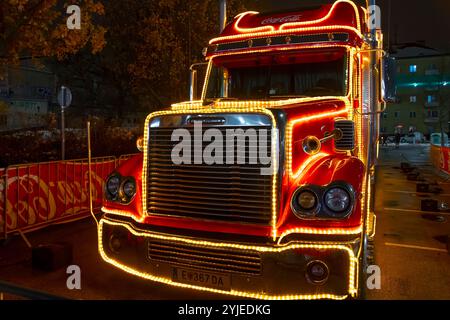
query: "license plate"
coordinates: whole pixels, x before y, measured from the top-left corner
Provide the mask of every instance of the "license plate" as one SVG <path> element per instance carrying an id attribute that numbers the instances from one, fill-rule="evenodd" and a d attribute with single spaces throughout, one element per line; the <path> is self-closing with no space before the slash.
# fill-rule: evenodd
<path id="1" fill-rule="evenodd" d="M 222 290 L 230 290 L 231 284 L 230 275 L 214 273 L 207 272 L 180 268 L 173 268 L 173 275 L 172 280 L 176 282 L 214 288 Z"/>

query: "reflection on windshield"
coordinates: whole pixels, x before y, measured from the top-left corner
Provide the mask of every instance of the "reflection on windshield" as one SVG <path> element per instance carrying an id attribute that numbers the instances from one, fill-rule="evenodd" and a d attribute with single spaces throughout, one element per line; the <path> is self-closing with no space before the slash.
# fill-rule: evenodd
<path id="1" fill-rule="evenodd" d="M 306 63 L 280 64 L 273 62 L 269 64 L 248 66 L 226 67 L 213 65 L 211 71 L 210 77 L 206 94 L 206 99 L 240 99 L 244 100 L 255 99 L 330 96 L 341 96 L 346 95 L 346 59 L 344 54 L 341 58 L 331 61 Z"/>

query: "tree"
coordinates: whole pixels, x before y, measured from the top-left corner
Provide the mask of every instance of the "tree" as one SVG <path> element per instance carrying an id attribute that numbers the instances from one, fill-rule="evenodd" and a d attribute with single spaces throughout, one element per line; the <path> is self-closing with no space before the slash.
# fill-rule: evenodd
<path id="1" fill-rule="evenodd" d="M 89 27 L 83 28 L 92 32 L 84 34 L 83 42 L 79 37 L 74 43 L 78 43 L 77 51 L 53 46 L 54 58 L 50 68 L 58 75 L 58 79 L 70 87 L 74 83 L 83 83 L 86 97 L 85 101 L 79 110 L 83 108 L 112 106 L 119 118 L 127 111 L 139 110 L 148 112 L 168 106 L 172 102 L 187 99 L 188 93 L 188 71 L 191 63 L 203 61 L 202 50 L 208 43 L 209 39 L 219 34 L 219 0 L 118 0 L 104 1 L 104 7 L 93 0 L 83 0 L 85 7 L 81 8 L 83 18 L 88 11 L 91 17 L 84 23 L 89 23 Z M 239 12 L 244 11 L 244 7 L 236 0 L 228 0 L 228 17 L 232 17 Z M 61 13 L 59 18 L 54 17 L 48 25 L 57 24 L 65 28 L 65 10 L 61 5 L 61 10 L 51 9 Z M 115 97 L 111 104 L 101 97 L 95 88 L 97 83 L 107 91 L 111 97 Z M 66 36 L 74 37 L 71 30 L 64 30 L 64 37 L 60 37 L 58 41 L 64 40 L 72 44 Z M 105 45 L 100 53 L 96 48 Z M 102 14 L 101 20 L 93 17 Z M 47 26 L 40 33 L 44 36 Z M 44 19 L 39 18 L 40 23 L 44 23 Z M 87 45 L 93 41 L 95 45 Z M 26 43 L 19 47 L 27 47 Z"/>
<path id="2" fill-rule="evenodd" d="M 106 16 L 108 28 L 108 45 L 102 53 L 101 58 L 114 59 L 114 63 L 105 63 L 112 73 L 120 75 L 118 78 L 125 80 L 128 92 L 138 98 L 138 103 L 147 111 L 164 106 L 171 102 L 186 99 L 188 91 L 188 72 L 190 64 L 202 60 L 202 50 L 207 44 L 209 39 L 218 34 L 219 16 L 219 4 L 217 0 L 127 0 L 125 1 L 111 1 L 106 6 Z M 229 16 L 233 16 L 244 9 L 236 0 L 228 1 Z"/>
<path id="3" fill-rule="evenodd" d="M 105 44 L 104 36 L 107 29 L 95 22 L 96 16 L 104 15 L 104 6 L 97 0 L 78 0 L 77 4 L 81 10 L 81 30 L 69 30 L 66 25 L 66 19 L 70 16 L 66 14 L 67 6 L 73 4 L 72 1 L 56 0 L 2 0 L 0 4 L 0 64 L 17 64 L 22 56 L 37 57 L 55 57 L 61 60 L 89 45 L 93 54 L 100 52 Z"/>

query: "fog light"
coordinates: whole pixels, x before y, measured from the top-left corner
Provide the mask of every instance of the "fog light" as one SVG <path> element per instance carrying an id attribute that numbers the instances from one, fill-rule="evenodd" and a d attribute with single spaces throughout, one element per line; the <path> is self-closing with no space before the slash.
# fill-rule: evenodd
<path id="1" fill-rule="evenodd" d="M 118 253 L 120 250 L 122 246 L 122 241 L 120 237 L 114 234 L 112 234 L 109 239 L 109 249 L 114 253 Z"/>
<path id="2" fill-rule="evenodd" d="M 315 284 L 323 284 L 328 280 L 329 272 L 327 265 L 324 262 L 320 261 L 312 261 L 308 263 L 306 270 L 306 276 L 309 281 Z"/>

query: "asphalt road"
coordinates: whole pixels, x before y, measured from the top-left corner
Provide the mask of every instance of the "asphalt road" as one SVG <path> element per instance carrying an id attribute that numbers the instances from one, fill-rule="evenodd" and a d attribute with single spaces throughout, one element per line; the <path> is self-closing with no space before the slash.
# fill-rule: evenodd
<path id="1" fill-rule="evenodd" d="M 445 203 L 450 204 L 450 178 L 439 175 L 429 162 L 429 145 L 412 145 L 402 144 L 398 150 L 391 145 L 381 149 L 376 179 L 375 211 L 377 215 L 377 224 L 375 240 L 375 263 L 381 268 L 381 289 L 368 292 L 368 299 L 450 299 L 450 256 L 447 250 L 445 241 L 450 234 L 450 214 L 448 210 L 437 213 L 421 212 L 421 199 L 437 199 L 440 204 Z M 399 168 L 401 162 L 407 162 L 416 167 L 420 173 L 419 178 L 429 182 L 436 183 L 442 189 L 442 193 L 438 195 L 426 193 L 416 193 L 416 187 L 417 181 L 408 181 L 406 176 Z"/>
<path id="2" fill-rule="evenodd" d="M 445 245 L 441 240 L 450 234 L 450 214 L 442 213 L 443 223 L 423 218 L 420 209 L 420 199 L 431 198 L 450 203 L 450 183 L 436 174 L 428 160 L 429 147 L 425 145 L 416 146 L 401 145 L 400 149 L 395 149 L 391 146 L 382 148 L 380 156 L 380 165 L 377 171 L 376 190 L 377 231 L 375 239 L 375 262 L 381 268 L 381 289 L 368 291 L 368 299 L 450 299 L 450 258 Z M 50 243 L 64 240 L 72 243 L 74 247 L 74 263 L 81 267 L 81 290 L 69 290 L 66 286 L 67 275 L 64 269 L 53 272 L 36 271 L 31 268 L 31 253 L 23 240 L 16 236 L 0 249 L 0 279 L 53 294 L 78 299 L 229 299 L 229 297 L 177 288 L 143 280 L 120 271 L 102 261 L 97 251 L 95 223 L 90 218 L 69 224 L 52 226 L 26 235 L 31 244 Z M 408 180 L 398 167 L 404 160 L 420 167 L 421 176 L 429 181 L 437 181 L 444 191 L 440 196 L 415 193 L 416 182 Z M 4 299 L 18 299 L 9 295 L 4 295 Z"/>
<path id="3" fill-rule="evenodd" d="M 132 299 L 177 299 L 181 300 L 190 299 L 224 299 L 222 296 L 207 295 L 200 292 L 166 286 L 155 282 L 146 281 L 123 272 L 104 262 L 97 251 L 97 235 L 94 221 L 90 218 L 64 225 L 50 227 L 27 235 L 28 240 L 33 246 L 43 243 L 53 243 L 61 241 L 66 241 L 73 244 L 73 263 L 81 268 L 81 289 L 69 290 L 66 285 L 68 275 L 65 269 L 49 272 L 37 271 L 31 267 L 31 251 L 20 237 L 16 237 L 2 249 L 0 249 L 0 279 L 6 281 L 52 294 L 73 299 L 117 299 L 121 300 Z M 6 294 L 4 299 L 17 298 Z"/>

